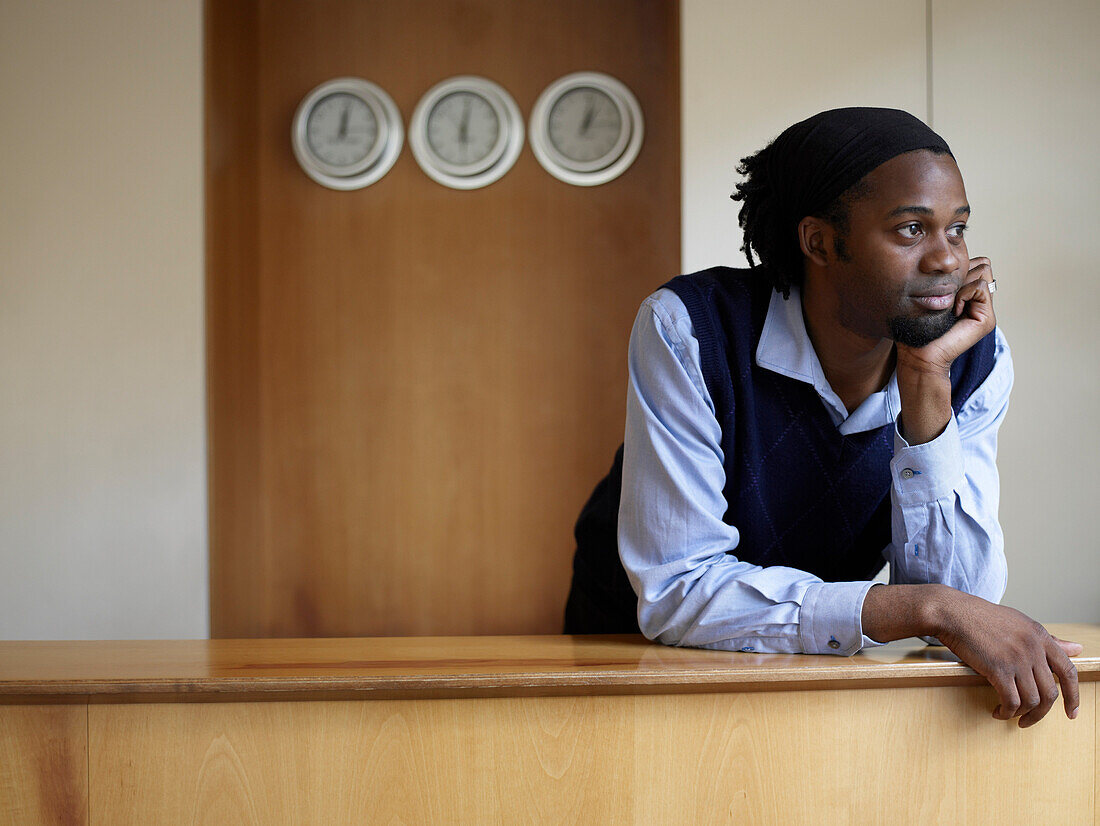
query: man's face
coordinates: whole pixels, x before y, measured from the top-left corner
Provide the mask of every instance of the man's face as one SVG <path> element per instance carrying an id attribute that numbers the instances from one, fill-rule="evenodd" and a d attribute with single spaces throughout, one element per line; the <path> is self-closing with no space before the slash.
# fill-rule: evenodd
<path id="1" fill-rule="evenodd" d="M 899 155 L 869 173 L 865 180 L 871 185 L 871 194 L 854 202 L 850 209 L 849 230 L 843 242 L 848 255 L 837 263 L 829 280 L 838 298 L 839 324 L 851 331 L 873 339 L 890 338 L 908 346 L 921 347 L 943 334 L 955 323 L 954 294 L 965 281 L 969 268 L 969 257 L 963 234 L 969 212 L 963 181 L 953 158 L 921 150 Z"/>

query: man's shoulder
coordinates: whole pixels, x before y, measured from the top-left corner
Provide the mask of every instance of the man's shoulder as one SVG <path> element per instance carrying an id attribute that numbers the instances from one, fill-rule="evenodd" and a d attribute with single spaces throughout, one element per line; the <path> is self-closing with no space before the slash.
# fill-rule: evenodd
<path id="1" fill-rule="evenodd" d="M 760 266 L 754 269 L 716 266 L 672 278 L 662 287 L 676 293 L 688 306 L 747 301 L 758 304 L 761 299 L 767 299 L 772 289 L 770 280 Z"/>
<path id="2" fill-rule="evenodd" d="M 761 273 L 749 268 L 736 268 L 727 266 L 717 265 L 677 276 L 666 283 L 666 287 L 672 283 L 717 284 L 730 284 L 743 282 L 751 278 L 761 278 Z"/>

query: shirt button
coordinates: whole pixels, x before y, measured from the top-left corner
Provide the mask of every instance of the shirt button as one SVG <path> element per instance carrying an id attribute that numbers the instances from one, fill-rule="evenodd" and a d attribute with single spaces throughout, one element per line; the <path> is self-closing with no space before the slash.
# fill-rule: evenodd
<path id="1" fill-rule="evenodd" d="M 906 468 L 901 471 L 901 477 L 904 479 L 911 479 L 915 474 L 914 470 L 910 468 Z"/>
<path id="2" fill-rule="evenodd" d="M 832 639 L 828 642 L 828 646 L 833 649 L 840 649 L 840 642 L 834 639 Z"/>

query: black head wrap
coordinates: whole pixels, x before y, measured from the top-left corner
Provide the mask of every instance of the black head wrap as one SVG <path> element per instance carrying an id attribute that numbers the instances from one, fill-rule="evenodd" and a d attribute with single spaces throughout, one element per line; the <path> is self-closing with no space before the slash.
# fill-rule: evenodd
<path id="1" fill-rule="evenodd" d="M 897 155 L 922 148 L 950 154 L 950 148 L 942 138 L 915 116 L 895 108 L 851 107 L 824 111 L 789 127 L 759 153 L 744 159 L 738 171 L 750 177 L 732 197 L 745 202 L 738 217 L 746 233 L 743 249 L 753 265 L 750 246 L 770 269 L 798 270 L 784 273 L 785 286 L 801 280 L 801 261 L 796 232 L 798 223 L 807 215 L 817 215 L 871 171 Z M 774 243 L 749 231 L 749 222 L 774 235 Z"/>

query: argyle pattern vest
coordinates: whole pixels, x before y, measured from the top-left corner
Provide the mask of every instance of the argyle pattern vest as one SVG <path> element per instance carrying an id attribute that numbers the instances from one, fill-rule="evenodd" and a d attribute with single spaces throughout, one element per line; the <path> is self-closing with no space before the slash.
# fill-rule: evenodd
<path id="1" fill-rule="evenodd" d="M 665 285 L 680 297 L 688 311 L 699 343 L 702 373 L 720 424 L 726 477 L 724 521 L 739 529 L 739 545 L 731 554 L 760 566 L 782 565 L 807 571 L 826 581 L 871 580 L 884 566 L 882 551 L 891 540 L 890 493 L 894 425 L 842 436 L 812 385 L 756 366 L 755 354 L 773 291 L 766 275 L 721 267 L 675 278 Z M 616 531 L 622 470 L 622 446 L 607 477 L 595 488 L 574 529 L 577 542 L 572 586 L 566 608 L 565 633 L 638 633 L 636 598 L 618 556 Z M 990 373 L 994 359 L 994 333 L 990 333 L 951 365 L 952 405 L 955 413 Z"/>

